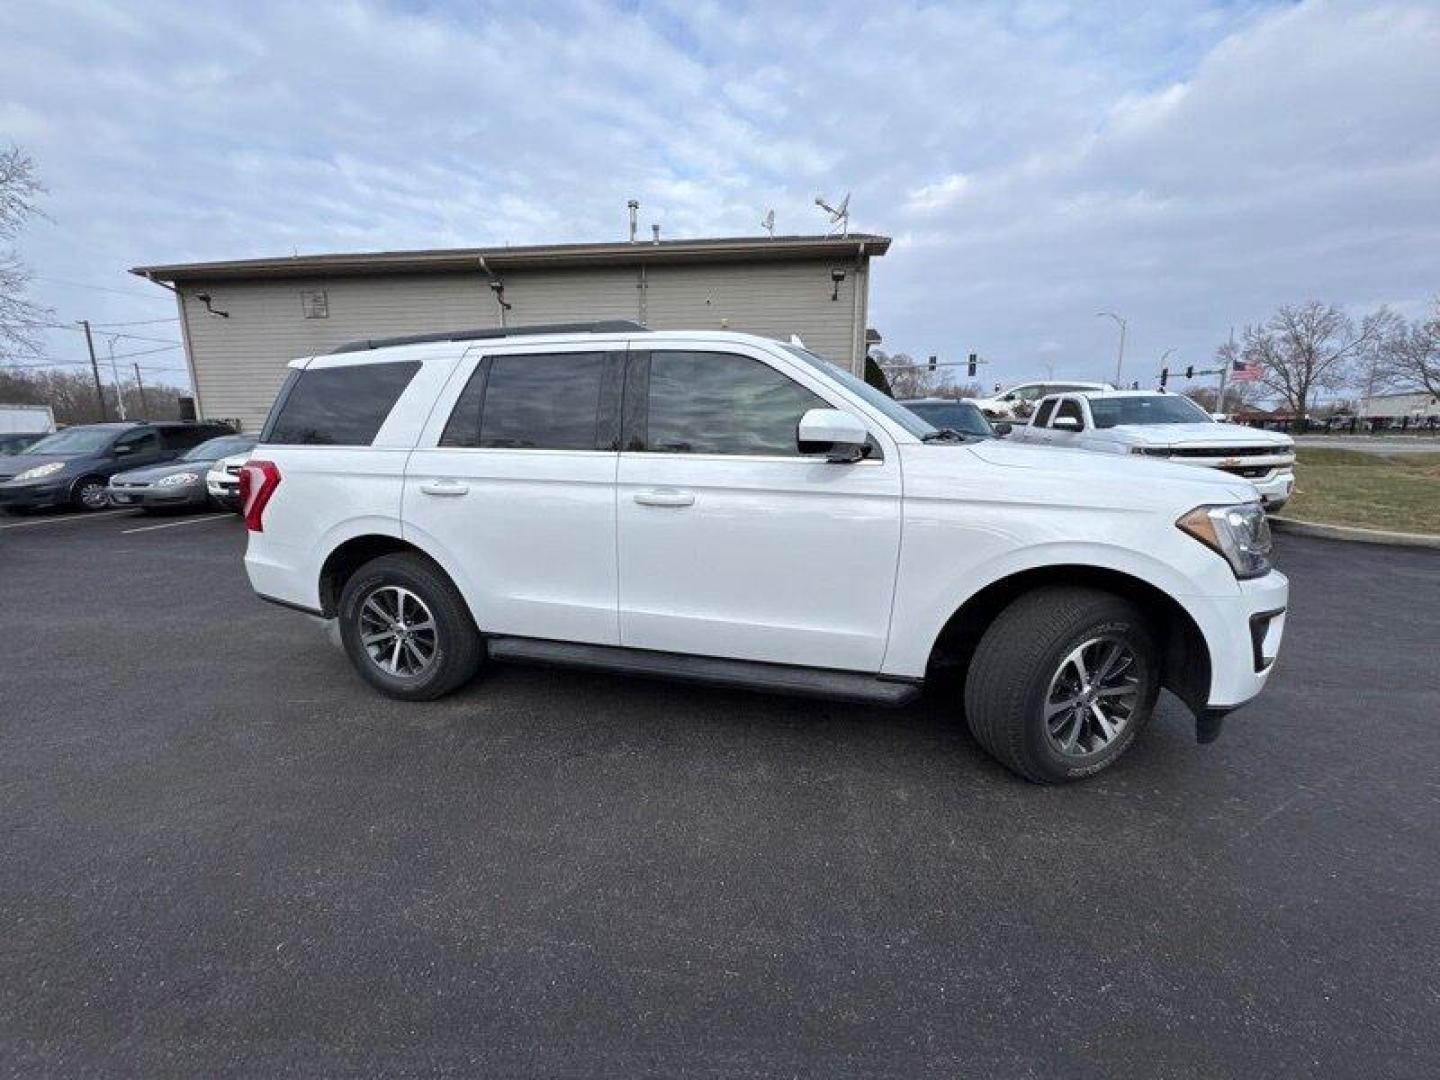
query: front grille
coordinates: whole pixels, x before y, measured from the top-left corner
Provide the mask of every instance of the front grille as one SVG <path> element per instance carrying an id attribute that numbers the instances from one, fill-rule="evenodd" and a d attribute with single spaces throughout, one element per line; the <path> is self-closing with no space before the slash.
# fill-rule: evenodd
<path id="1" fill-rule="evenodd" d="M 1170 457 L 1209 458 L 1219 458 L 1280 455 L 1288 452 L 1287 448 L 1278 446 L 1241 446 L 1239 447 L 1211 447 L 1175 448 L 1170 451 Z"/>
<path id="2" fill-rule="evenodd" d="M 1249 479 L 1261 478 L 1269 474 L 1272 470 L 1272 466 L 1221 466 L 1219 470 L 1238 476 Z"/>
<path id="3" fill-rule="evenodd" d="M 242 465 L 229 465 L 224 468 L 226 473 L 233 476 L 238 476 L 242 469 Z"/>

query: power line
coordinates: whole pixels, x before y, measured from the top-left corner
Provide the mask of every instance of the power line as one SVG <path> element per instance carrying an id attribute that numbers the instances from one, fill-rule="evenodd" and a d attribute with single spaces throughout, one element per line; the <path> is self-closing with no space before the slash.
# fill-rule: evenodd
<path id="1" fill-rule="evenodd" d="M 126 290 L 55 278 L 42 275 L 31 275 L 32 279 L 70 287 L 117 294 L 137 298 L 173 303 L 170 297 L 147 293 L 141 293 L 137 290 Z"/>
<path id="2" fill-rule="evenodd" d="M 141 335 L 130 334 L 122 332 L 100 330 L 92 326 L 95 332 L 111 338 L 168 344 L 178 347 L 182 343 L 171 340 Z M 63 324 L 44 323 L 39 325 L 52 329 L 69 330 L 84 333 L 83 327 Z"/>
<path id="3" fill-rule="evenodd" d="M 92 327 L 98 328 L 103 327 L 150 325 L 164 323 L 171 323 L 180 321 L 175 317 L 167 318 L 142 320 L 123 322 L 92 323 Z"/>

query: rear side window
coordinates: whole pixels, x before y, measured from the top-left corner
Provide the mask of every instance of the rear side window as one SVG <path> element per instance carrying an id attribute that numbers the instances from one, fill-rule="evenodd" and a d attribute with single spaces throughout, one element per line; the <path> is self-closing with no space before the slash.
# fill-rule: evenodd
<path id="1" fill-rule="evenodd" d="M 442 447 L 466 447 L 577 450 L 614 449 L 612 404 L 605 404 L 619 375 L 620 356 L 612 353 L 589 351 L 495 356 L 481 361 L 458 399 L 439 442 Z"/>
<path id="2" fill-rule="evenodd" d="M 1047 425 L 1055 407 L 1056 399 L 1046 399 L 1041 405 L 1037 413 L 1033 422 L 1034 426 L 1043 427 Z"/>
<path id="3" fill-rule="evenodd" d="M 277 401 L 275 413 L 268 422 L 262 440 L 269 443 L 350 446 L 369 446 L 399 397 L 421 366 L 419 361 L 397 361 L 300 370 Z"/>
<path id="4" fill-rule="evenodd" d="M 761 456 L 800 456 L 797 440 L 800 417 L 809 409 L 830 407 L 827 402 L 778 371 L 757 360 L 740 355 L 709 352 L 656 352 L 650 355 L 646 450 L 659 452 Z"/>

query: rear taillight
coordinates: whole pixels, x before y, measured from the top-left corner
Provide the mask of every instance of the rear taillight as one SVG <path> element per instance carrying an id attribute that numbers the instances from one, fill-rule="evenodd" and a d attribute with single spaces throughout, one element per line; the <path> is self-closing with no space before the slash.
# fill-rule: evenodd
<path id="1" fill-rule="evenodd" d="M 273 462 L 261 460 L 250 460 L 241 469 L 238 481 L 238 493 L 247 530 L 257 532 L 263 531 L 263 512 L 281 480 L 279 469 Z"/>

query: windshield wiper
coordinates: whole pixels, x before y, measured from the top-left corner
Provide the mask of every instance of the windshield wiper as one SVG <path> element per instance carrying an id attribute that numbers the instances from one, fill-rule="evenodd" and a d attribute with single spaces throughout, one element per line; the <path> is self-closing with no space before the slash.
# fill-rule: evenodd
<path id="1" fill-rule="evenodd" d="M 928 443 L 933 442 L 965 442 L 972 437 L 950 428 L 938 428 L 921 436 L 922 442 Z"/>

